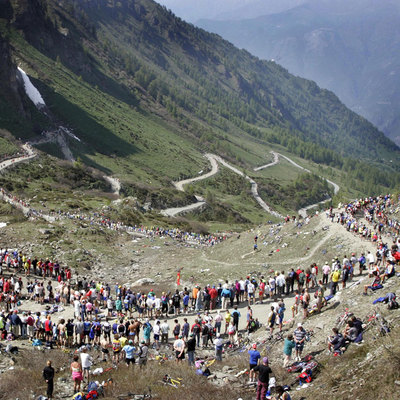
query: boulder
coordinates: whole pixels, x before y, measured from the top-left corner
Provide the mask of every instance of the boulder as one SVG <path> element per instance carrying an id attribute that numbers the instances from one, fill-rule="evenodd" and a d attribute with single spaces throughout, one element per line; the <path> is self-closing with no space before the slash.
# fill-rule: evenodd
<path id="1" fill-rule="evenodd" d="M 132 286 L 141 286 L 150 284 L 154 284 L 156 282 L 153 279 L 149 278 L 141 278 L 132 284 Z"/>

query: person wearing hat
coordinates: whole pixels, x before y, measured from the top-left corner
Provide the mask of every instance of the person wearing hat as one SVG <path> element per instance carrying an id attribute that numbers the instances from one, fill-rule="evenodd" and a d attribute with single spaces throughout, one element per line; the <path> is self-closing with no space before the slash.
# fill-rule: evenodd
<path id="1" fill-rule="evenodd" d="M 255 375 L 254 370 L 255 368 L 258 364 L 258 362 L 261 357 L 260 353 L 257 349 L 257 345 L 253 344 L 251 348 L 248 352 L 249 356 L 249 371 L 250 369 L 249 378 L 249 383 L 255 382 Z"/>
<path id="2" fill-rule="evenodd" d="M 129 340 L 127 345 L 125 345 L 122 349 L 125 355 L 125 361 L 127 366 L 129 367 L 130 363 L 135 364 L 135 362 L 134 353 L 136 349 L 133 345 L 133 341 L 131 340 Z"/>
<path id="3" fill-rule="evenodd" d="M 188 362 L 189 366 L 191 366 L 195 364 L 195 357 L 196 341 L 196 337 L 194 333 L 191 333 L 190 336 L 189 340 L 187 342 L 187 348 Z"/>
<path id="4" fill-rule="evenodd" d="M 329 262 L 325 262 L 325 263 L 322 268 L 323 276 L 322 282 L 327 285 L 328 284 L 329 276 L 331 269 L 328 263 Z"/>
<path id="5" fill-rule="evenodd" d="M 142 340 L 139 349 L 139 354 L 138 352 L 139 358 L 139 364 L 140 368 L 141 368 L 147 364 L 148 351 L 148 347 L 145 342 L 146 341 Z"/>
<path id="6" fill-rule="evenodd" d="M 219 332 L 216 334 L 216 338 L 214 342 L 215 350 L 215 357 L 217 361 L 222 361 L 223 342 L 223 341 Z"/>
<path id="7" fill-rule="evenodd" d="M 338 288 L 339 281 L 341 274 L 340 270 L 337 268 L 335 268 L 333 272 L 331 274 L 331 292 L 330 294 L 334 296 L 335 295 Z"/>
<path id="8" fill-rule="evenodd" d="M 258 365 L 254 368 L 254 372 L 258 372 L 257 392 L 256 399 L 257 400 L 263 400 L 265 399 L 268 388 L 269 382 L 269 376 L 272 372 L 272 371 L 268 364 L 268 359 L 269 358 L 265 357 L 262 360 L 262 364 Z"/>
<path id="9" fill-rule="evenodd" d="M 179 335 L 179 338 L 175 340 L 173 347 L 174 347 L 176 358 L 177 363 L 181 362 L 185 357 L 185 352 L 184 354 L 185 347 L 185 343 L 182 335 Z"/>

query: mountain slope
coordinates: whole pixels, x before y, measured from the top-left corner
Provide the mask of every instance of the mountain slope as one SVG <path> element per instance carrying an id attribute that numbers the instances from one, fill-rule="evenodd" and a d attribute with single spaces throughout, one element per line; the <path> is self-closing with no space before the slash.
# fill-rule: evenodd
<path id="1" fill-rule="evenodd" d="M 306 2 L 306 0 L 218 0 L 200 0 L 157 0 L 157 3 L 165 6 L 173 11 L 176 15 L 185 20 L 192 23 L 204 18 L 218 20 L 253 18 L 262 15 L 277 13 L 289 9 Z"/>
<path id="2" fill-rule="evenodd" d="M 377 184 L 395 185 L 398 180 L 398 175 L 387 175 L 372 166 L 385 167 L 390 173 L 399 168 L 399 149 L 367 121 L 347 109 L 333 93 L 320 89 L 312 82 L 292 76 L 284 69 L 272 62 L 261 61 L 218 37 L 185 23 L 164 8 L 149 0 L 128 0 L 117 2 L 102 0 L 73 1 L 17 0 L 3 1 L 12 12 L 0 20 L 1 32 L 11 43 L 15 63 L 21 63 L 43 96 L 49 109 L 51 124 L 63 123 L 74 129 L 81 142 L 70 140 L 70 145 L 75 157 L 107 173 L 117 174 L 130 194 L 146 192 L 154 194 L 171 187 L 171 181 L 194 176 L 201 170 L 208 168 L 207 162 L 202 156 L 205 151 L 212 151 L 233 161 L 242 168 L 251 168 L 262 163 L 272 144 L 280 144 L 302 157 L 349 170 L 359 180 L 368 181 L 373 191 Z M 346 157 L 368 160 L 369 166 L 348 161 Z"/>
<path id="3" fill-rule="evenodd" d="M 294 74 L 316 81 L 320 86 L 333 90 L 347 106 L 364 116 L 385 132 L 391 138 L 400 144 L 399 111 L 399 96 L 400 78 L 398 72 L 400 61 L 399 57 L 400 43 L 400 8 L 397 2 L 391 1 L 380 2 L 373 0 L 363 0 L 351 1 L 335 0 L 333 1 L 311 1 L 287 11 L 273 15 L 268 15 L 252 19 L 236 21 L 204 20 L 196 23 L 203 28 L 219 34 L 241 48 L 245 48 L 252 53 L 264 59 L 273 59 Z"/>

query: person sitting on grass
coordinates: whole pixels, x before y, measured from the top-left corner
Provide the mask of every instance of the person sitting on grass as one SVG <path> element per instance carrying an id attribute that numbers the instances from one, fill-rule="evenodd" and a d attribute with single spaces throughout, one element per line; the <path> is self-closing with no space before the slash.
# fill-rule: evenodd
<path id="1" fill-rule="evenodd" d="M 367 295 L 368 288 L 369 289 L 371 289 L 373 291 L 383 288 L 383 286 L 381 283 L 381 279 L 377 271 L 373 271 L 372 275 L 373 277 L 373 281 L 371 285 L 365 285 L 363 295 Z"/>
<path id="2" fill-rule="evenodd" d="M 328 350 L 334 354 L 334 355 L 338 355 L 342 354 L 342 348 L 344 345 L 345 340 L 342 334 L 340 333 L 339 332 L 337 328 L 336 327 L 332 329 L 332 330 L 334 334 L 328 338 Z"/>
<path id="3" fill-rule="evenodd" d="M 276 394 L 275 397 L 271 398 L 274 400 L 291 400 L 291 398 L 290 394 L 286 391 L 285 390 L 282 386 L 277 386 L 275 390 L 276 390 Z"/>
<path id="4" fill-rule="evenodd" d="M 388 279 L 394 276 L 395 274 L 395 268 L 394 264 L 390 263 L 388 263 L 382 275 L 381 276 L 381 283 L 383 284 L 385 280 L 385 278 Z"/>

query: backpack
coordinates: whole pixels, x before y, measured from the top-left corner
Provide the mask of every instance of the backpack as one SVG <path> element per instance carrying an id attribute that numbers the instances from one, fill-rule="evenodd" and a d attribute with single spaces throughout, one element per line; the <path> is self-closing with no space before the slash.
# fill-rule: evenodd
<path id="1" fill-rule="evenodd" d="M 272 324 L 276 323 L 275 322 L 276 317 L 276 313 L 274 312 L 273 311 L 269 318 L 269 321 L 268 322 Z"/>
<path id="2" fill-rule="evenodd" d="M 95 390 L 91 390 L 84 398 L 86 400 L 90 400 L 99 398 L 98 397 L 98 392 Z"/>
<path id="3" fill-rule="evenodd" d="M 197 324 L 193 326 L 193 332 L 194 334 L 198 334 L 200 330 L 200 328 L 198 324 Z"/>
<path id="4" fill-rule="evenodd" d="M 93 391 L 98 389 L 98 385 L 95 381 L 91 381 L 88 385 L 87 390 L 89 392 Z"/>
<path id="5" fill-rule="evenodd" d="M 299 384 L 301 385 L 305 383 L 310 383 L 312 380 L 312 374 L 311 369 L 307 369 L 299 375 L 298 380 L 299 378 Z"/>
<path id="6" fill-rule="evenodd" d="M 249 327 L 249 332 L 254 332 L 256 329 L 256 324 L 254 320 L 252 320 Z"/>

